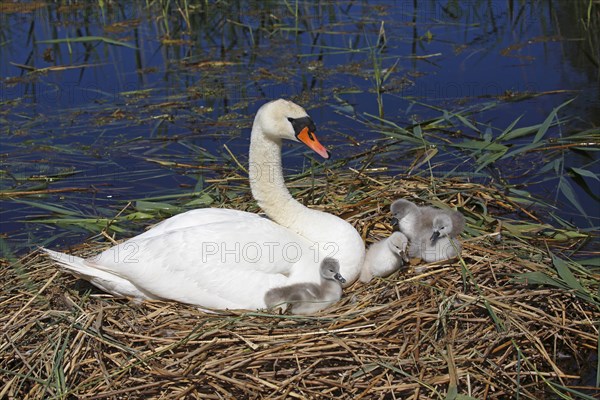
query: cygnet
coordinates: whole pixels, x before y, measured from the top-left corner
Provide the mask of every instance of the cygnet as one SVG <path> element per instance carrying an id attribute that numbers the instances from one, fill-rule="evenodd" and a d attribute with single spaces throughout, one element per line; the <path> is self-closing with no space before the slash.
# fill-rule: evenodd
<path id="1" fill-rule="evenodd" d="M 371 245 L 367 251 L 364 263 L 361 272 L 360 281 L 366 283 L 370 281 L 374 276 L 385 277 L 389 275 L 404 265 L 408 260 L 406 250 L 408 243 L 408 239 L 402 232 L 394 232 L 391 236 Z"/>
<path id="2" fill-rule="evenodd" d="M 290 305 L 292 314 L 300 314 L 309 315 L 321 310 L 336 302 L 341 298 L 342 292 L 342 284 L 346 282 L 339 272 L 340 269 L 338 260 L 331 258 L 325 258 L 321 263 L 320 268 L 321 284 L 309 283 L 298 283 L 286 286 L 270 289 L 265 295 L 264 300 L 267 308 L 272 309 L 277 307 L 284 308 L 286 304 Z"/>
<path id="3" fill-rule="evenodd" d="M 390 208 L 393 217 L 397 222 L 400 231 L 406 235 L 410 242 L 408 253 L 410 257 L 419 258 L 426 262 L 434 262 L 449 259 L 456 257 L 460 248 L 460 242 L 456 238 L 463 230 L 465 226 L 464 216 L 459 211 L 445 210 L 429 206 L 419 207 L 407 200 L 401 199 L 393 202 Z"/>
<path id="4" fill-rule="evenodd" d="M 455 258 L 459 254 L 461 247 L 460 241 L 456 238 L 464 230 L 465 223 L 463 215 L 459 212 L 446 210 L 440 210 L 439 214 L 434 216 L 431 228 L 422 230 L 419 238 L 412 242 L 410 248 L 410 254 L 420 258 L 426 262 L 435 262 Z"/>
<path id="5" fill-rule="evenodd" d="M 424 229 L 431 229 L 433 221 L 433 217 L 441 210 L 433 207 L 426 206 L 420 207 L 409 201 L 404 199 L 400 199 L 391 204 L 390 209 L 394 222 L 398 224 L 398 229 L 407 236 L 411 242 L 417 239 Z"/>

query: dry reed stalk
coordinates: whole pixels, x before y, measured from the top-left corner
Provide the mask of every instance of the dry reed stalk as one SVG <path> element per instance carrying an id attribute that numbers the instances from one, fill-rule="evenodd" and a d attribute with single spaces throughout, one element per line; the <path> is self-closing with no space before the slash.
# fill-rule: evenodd
<path id="1" fill-rule="evenodd" d="M 432 264 L 417 273 L 412 266 L 384 279 L 376 279 L 367 285 L 353 284 L 338 304 L 313 317 L 274 315 L 257 311 L 226 311 L 211 315 L 183 304 L 156 302 L 137 303 L 104 295 L 66 273 L 57 274 L 55 265 L 35 251 L 19 261 L 18 269 L 3 260 L 3 289 L 0 299 L 0 372 L 2 384 L 0 398 L 15 399 L 61 398 L 117 399 L 126 398 L 184 399 L 257 398 L 284 399 L 342 398 L 371 399 L 388 398 L 439 399 L 459 393 L 481 399 L 526 398 L 543 398 L 553 393 L 548 380 L 563 386 L 580 384 L 586 362 L 598 345 L 598 310 L 566 290 L 519 284 L 511 279 L 517 273 L 552 270 L 551 260 L 543 247 L 501 229 L 494 215 L 481 215 L 481 204 L 500 213 L 524 211 L 492 188 L 464 182 L 438 181 L 435 194 L 429 191 L 429 179 L 381 177 L 351 171 L 326 181 L 301 178 L 291 182 L 296 197 L 319 200 L 313 207 L 341 215 L 355 225 L 369 244 L 391 233 L 386 214 L 390 202 L 399 197 L 415 198 L 415 194 L 436 204 L 459 206 L 470 222 L 462 256 L 469 272 L 462 271 L 460 262 Z M 257 210 L 249 194 L 232 199 L 231 208 Z M 80 255 L 91 255 L 109 244 L 90 243 L 73 250 Z M 233 175 L 222 184 L 240 183 Z M 551 246 L 562 244 L 545 239 Z"/>

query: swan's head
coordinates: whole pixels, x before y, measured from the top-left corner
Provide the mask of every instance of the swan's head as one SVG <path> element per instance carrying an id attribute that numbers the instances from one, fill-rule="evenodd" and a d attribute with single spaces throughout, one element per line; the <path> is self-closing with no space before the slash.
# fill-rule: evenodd
<path id="1" fill-rule="evenodd" d="M 339 262 L 335 259 L 327 257 L 322 260 L 320 268 L 320 273 L 323 278 L 329 280 L 334 280 L 344 284 L 346 281 L 339 272 L 340 267 Z"/>
<path id="2" fill-rule="evenodd" d="M 407 200 L 403 199 L 399 199 L 392 203 L 390 207 L 390 211 L 392 215 L 392 225 L 398 225 L 399 221 L 406 217 L 408 215 L 412 213 L 418 213 L 419 211 L 417 206 L 413 203 Z"/>
<path id="3" fill-rule="evenodd" d="M 388 246 L 393 253 L 398 256 L 402 258 L 406 258 L 406 248 L 408 244 L 408 239 L 403 233 L 399 232 L 394 232 L 387 241 Z"/>
<path id="4" fill-rule="evenodd" d="M 302 107 L 290 101 L 283 99 L 278 99 L 265 104 L 258 110 L 254 121 L 254 125 L 259 127 L 264 135 L 272 140 L 279 142 L 282 139 L 300 141 L 327 160 L 331 156 L 324 146 L 320 144 L 315 134 L 316 127 L 313 121 Z"/>
<path id="5" fill-rule="evenodd" d="M 446 213 L 437 215 L 433 219 L 433 231 L 432 235 L 430 239 L 433 244 L 441 237 L 449 236 L 453 229 L 453 223 L 452 218 L 448 215 Z"/>

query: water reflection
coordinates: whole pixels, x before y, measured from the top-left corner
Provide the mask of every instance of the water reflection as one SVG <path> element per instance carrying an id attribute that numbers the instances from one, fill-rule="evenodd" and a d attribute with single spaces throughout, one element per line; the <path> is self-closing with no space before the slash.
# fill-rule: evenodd
<path id="1" fill-rule="evenodd" d="M 599 6 L 594 4 L 589 15 L 584 1 L 506 1 L 501 2 L 473 1 L 468 2 L 418 1 L 266 2 L 242 1 L 184 4 L 169 2 L 146 4 L 89 3 L 72 5 L 0 3 L 0 60 L 4 174 L 1 182 L 3 191 L 31 187 L 30 177 L 52 174 L 73 174 L 71 179 L 37 183 L 42 187 L 95 187 L 89 192 L 50 198 L 54 203 L 95 204 L 84 211 L 109 216 L 126 200 L 146 195 L 177 194 L 184 188 L 198 188 L 199 174 L 184 175 L 155 160 L 168 160 L 187 165 L 215 165 L 228 157 L 224 144 L 244 161 L 251 115 L 265 99 L 291 95 L 311 109 L 324 138 L 333 144 L 338 156 L 357 152 L 356 142 L 366 144 L 383 136 L 372 128 L 378 117 L 402 127 L 441 117 L 443 110 L 464 114 L 478 129 L 447 127 L 427 138 L 434 144 L 456 139 L 455 131 L 478 140 L 497 135 L 521 116 L 518 126 L 539 125 L 555 107 L 576 96 L 563 114 L 572 117 L 551 128 L 549 135 L 560 137 L 598 126 L 600 115 L 598 58 Z M 557 168 L 570 181 L 569 168 L 575 165 L 600 175 L 597 160 L 581 146 L 580 152 L 537 152 L 524 159 L 499 161 L 484 171 L 495 184 L 522 184 L 563 206 L 557 213 L 581 226 L 599 225 L 598 213 L 583 218 L 558 188 Z M 30 234 L 18 236 L 25 226 L 28 233 L 41 226 L 17 221 L 42 212 L 22 203 L 3 200 L 2 231 L 27 244 Z M 414 143 L 397 142 L 398 151 L 408 155 L 404 162 L 385 154 L 377 161 L 397 172 L 406 171 L 419 152 Z M 585 210 L 597 209 L 597 199 L 589 190 L 590 178 L 579 176 L 571 184 Z M 446 164 L 459 153 L 447 151 L 435 156 L 444 166 L 440 175 L 450 170 L 473 175 L 472 159 L 462 154 L 455 167 Z M 305 160 L 298 154 L 290 164 L 300 169 Z M 538 172 L 545 165 L 553 165 L 542 174 Z"/>

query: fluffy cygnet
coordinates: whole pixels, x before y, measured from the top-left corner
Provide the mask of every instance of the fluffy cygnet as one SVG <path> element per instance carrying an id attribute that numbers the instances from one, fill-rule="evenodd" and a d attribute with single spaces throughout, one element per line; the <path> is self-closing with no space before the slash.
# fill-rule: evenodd
<path id="1" fill-rule="evenodd" d="M 336 259 L 330 258 L 326 258 L 321 262 L 320 269 L 321 280 L 320 284 L 310 283 L 298 283 L 286 286 L 270 289 L 265 295 L 264 301 L 269 309 L 277 307 L 285 308 L 285 304 L 289 304 L 292 313 L 309 315 L 321 310 L 336 302 L 341 298 L 342 292 L 342 284 L 346 281 L 339 273 L 339 263 Z"/>
<path id="2" fill-rule="evenodd" d="M 393 219 L 398 225 L 399 230 L 406 235 L 411 242 L 417 239 L 422 233 L 425 230 L 431 229 L 433 221 L 433 217 L 438 214 L 441 210 L 433 207 L 427 206 L 420 207 L 409 201 L 404 199 L 400 199 L 391 204 L 390 209 Z"/>
<path id="3" fill-rule="evenodd" d="M 392 215 L 398 222 L 398 227 L 410 240 L 409 257 L 421 258 L 424 262 L 436 262 L 456 257 L 461 248 L 460 243 L 456 237 L 461 233 L 465 226 L 464 216 L 459 211 L 445 210 L 429 206 L 419 207 L 407 200 L 401 199 L 394 202 L 390 208 Z"/>
<path id="4" fill-rule="evenodd" d="M 443 211 L 434 217 L 431 227 L 422 231 L 419 238 L 411 243 L 411 249 L 410 253 L 421 258 L 424 262 L 435 262 L 455 258 L 459 254 L 461 247 L 460 241 L 457 238 L 464 228 L 464 217 L 460 213 L 452 211 Z"/>
<path id="5" fill-rule="evenodd" d="M 394 232 L 391 236 L 371 245 L 367 251 L 360 277 L 360 281 L 366 283 L 370 281 L 375 276 L 384 277 L 389 275 L 398 269 L 408 261 L 406 250 L 408 243 L 408 239 L 402 232 Z"/>

